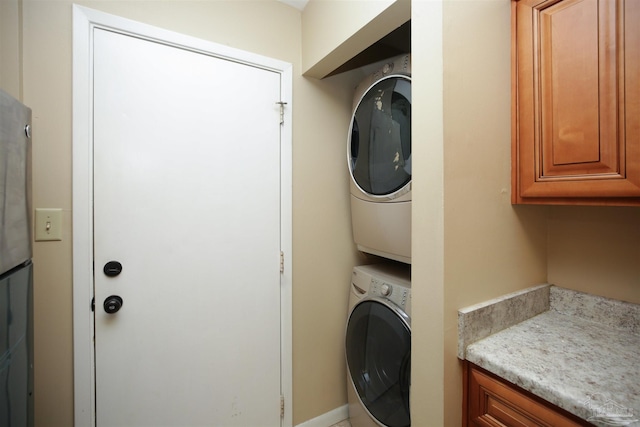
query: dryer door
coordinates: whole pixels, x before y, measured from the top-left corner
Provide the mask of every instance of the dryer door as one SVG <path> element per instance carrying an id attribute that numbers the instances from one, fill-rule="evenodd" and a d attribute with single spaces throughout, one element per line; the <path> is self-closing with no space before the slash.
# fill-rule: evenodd
<path id="1" fill-rule="evenodd" d="M 346 354 L 349 373 L 361 403 L 378 422 L 388 427 L 410 427 L 409 394 L 410 372 L 411 332 L 407 321 L 395 307 L 381 300 L 370 299 L 359 302 L 351 312 L 347 326 L 346 339 Z"/>
<path id="2" fill-rule="evenodd" d="M 353 180 L 361 190 L 369 195 L 393 198 L 405 193 L 411 180 L 411 82 L 409 76 L 399 75 L 391 75 L 380 80 L 367 90 L 358 104 L 353 115 L 350 130 L 349 166 Z"/>

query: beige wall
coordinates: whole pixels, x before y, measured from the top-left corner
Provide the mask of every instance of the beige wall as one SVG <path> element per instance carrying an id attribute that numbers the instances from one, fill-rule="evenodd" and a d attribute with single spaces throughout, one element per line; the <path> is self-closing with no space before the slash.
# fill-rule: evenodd
<path id="1" fill-rule="evenodd" d="M 640 207 L 550 207 L 548 239 L 549 254 L 548 261 L 548 281 L 559 286 L 639 304 L 640 302 Z"/>
<path id="2" fill-rule="evenodd" d="M 411 413 L 413 425 L 425 425 L 442 426 L 444 421 L 443 391 L 444 379 L 444 353 L 443 348 L 444 316 L 444 174 L 443 73 L 442 2 L 412 2 L 412 141 L 412 321 Z M 419 40 L 428 41 L 419 44 Z"/>
<path id="3" fill-rule="evenodd" d="M 21 55 L 22 55 L 20 38 L 21 34 L 20 20 L 22 0 L 2 0 L 0 3 L 0 88 L 15 98 L 21 100 L 22 94 Z"/>
<path id="4" fill-rule="evenodd" d="M 344 331 L 346 323 L 349 288 L 353 266 L 363 262 L 363 258 L 357 256 L 353 245 L 349 212 L 349 177 L 346 162 L 346 147 L 353 88 L 362 76 L 355 71 L 322 80 L 306 79 L 296 96 L 302 98 L 304 113 L 294 118 L 294 126 L 302 130 L 294 145 L 294 199 L 296 206 L 294 213 L 294 358 L 293 372 L 294 380 L 294 425 L 323 414 L 346 404 L 346 371 L 344 355 Z"/>
<path id="5" fill-rule="evenodd" d="M 461 425 L 462 370 L 457 358 L 457 309 L 545 281 L 546 275 L 546 233 L 545 208 L 514 209 L 510 202 L 511 119 L 510 72 L 510 4 L 503 0 L 445 1 L 444 6 L 444 124 L 445 240 L 444 325 L 444 386 L 445 425 Z"/>
<path id="6" fill-rule="evenodd" d="M 85 6 L 293 63 L 294 67 L 294 167 L 293 318 L 294 386 L 293 419 L 296 424 L 343 405 L 346 401 L 342 344 L 351 267 L 357 262 L 358 256 L 350 238 L 347 177 L 344 165 L 346 132 L 351 88 L 359 77 L 353 73 L 322 82 L 302 78 L 300 72 L 300 12 L 276 1 L 113 1 L 80 1 Z M 72 1 L 24 0 L 24 17 L 1 18 L 17 28 L 21 23 L 24 50 L 23 73 L 13 72 L 24 79 L 24 102 L 34 110 L 34 206 L 63 208 L 63 240 L 59 242 L 40 242 L 35 244 L 35 303 L 36 425 L 44 427 L 70 427 L 73 418 L 72 359 L 71 149 L 72 39 Z M 9 50 L 3 47 L 0 58 L 16 67 L 12 52 L 20 43 L 14 42 Z M 16 86 L 2 73 L 1 86 Z"/>
<path id="7" fill-rule="evenodd" d="M 640 301 L 640 217 L 638 208 L 510 206 L 510 5 L 508 0 L 443 0 L 441 12 L 430 2 L 414 1 L 412 16 L 414 117 L 425 118 L 413 122 L 414 160 L 413 309 L 412 418 L 415 425 L 461 425 L 461 365 L 456 358 L 457 309 L 545 281 L 579 290 L 635 302 Z M 437 112 L 439 101 L 442 108 L 444 131 L 440 140 L 426 117 Z M 442 79 L 442 100 L 428 88 L 438 85 L 437 79 Z M 443 65 L 439 70 L 437 53 L 441 44 Z M 443 184 L 431 171 L 442 169 Z M 432 34 L 439 20 L 442 34 Z"/>
<path id="8" fill-rule="evenodd" d="M 510 201 L 510 10 L 508 0 L 450 1 L 442 2 L 439 8 L 429 2 L 414 2 L 412 20 L 414 118 L 441 114 L 441 136 L 435 135 L 428 120 L 414 120 L 414 214 L 412 335 L 414 348 L 412 356 L 412 419 L 416 425 L 461 425 L 462 370 L 457 358 L 457 309 L 543 281 L 546 274 L 546 245 L 545 208 L 534 207 L 530 211 L 512 208 Z M 439 80 L 440 94 L 422 91 L 423 79 Z M 437 169 L 441 178 L 423 171 Z M 439 34 L 432 34 L 437 25 Z"/>

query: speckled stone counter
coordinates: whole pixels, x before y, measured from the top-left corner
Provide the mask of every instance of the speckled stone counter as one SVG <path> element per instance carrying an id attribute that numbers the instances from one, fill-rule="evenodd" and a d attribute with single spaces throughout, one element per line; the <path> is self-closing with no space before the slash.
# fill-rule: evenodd
<path id="1" fill-rule="evenodd" d="M 640 426 L 640 306 L 550 286 L 548 294 L 549 301 L 548 310 L 478 340 L 467 338 L 469 345 L 460 342 L 459 356 L 598 426 L 610 426 L 615 425 Z M 503 304 L 513 298 L 505 298 L 494 301 Z M 533 288 L 539 293 L 540 287 Z"/>

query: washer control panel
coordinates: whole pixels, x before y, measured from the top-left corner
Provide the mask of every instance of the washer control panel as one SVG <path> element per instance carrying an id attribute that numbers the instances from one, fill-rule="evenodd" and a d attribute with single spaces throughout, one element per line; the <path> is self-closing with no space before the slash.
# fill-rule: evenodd
<path id="1" fill-rule="evenodd" d="M 391 301 L 404 310 L 410 297 L 410 290 L 402 286 L 394 286 L 386 282 L 373 277 L 371 280 L 371 285 L 369 291 L 369 295 L 373 296 L 382 297 Z"/>

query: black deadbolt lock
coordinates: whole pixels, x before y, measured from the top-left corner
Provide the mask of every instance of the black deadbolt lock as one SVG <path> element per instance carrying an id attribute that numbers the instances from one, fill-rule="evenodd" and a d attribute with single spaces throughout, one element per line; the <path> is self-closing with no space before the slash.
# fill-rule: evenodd
<path id="1" fill-rule="evenodd" d="M 122 298 L 118 296 L 114 295 L 112 295 L 105 299 L 104 304 L 103 304 L 105 312 L 110 313 L 108 314 L 113 314 L 117 312 L 122 308 L 123 302 Z"/>
<path id="2" fill-rule="evenodd" d="M 108 261 L 104 266 L 103 271 L 105 275 L 109 277 L 113 277 L 117 276 L 121 273 L 122 269 L 122 265 L 120 262 L 116 261 Z"/>

